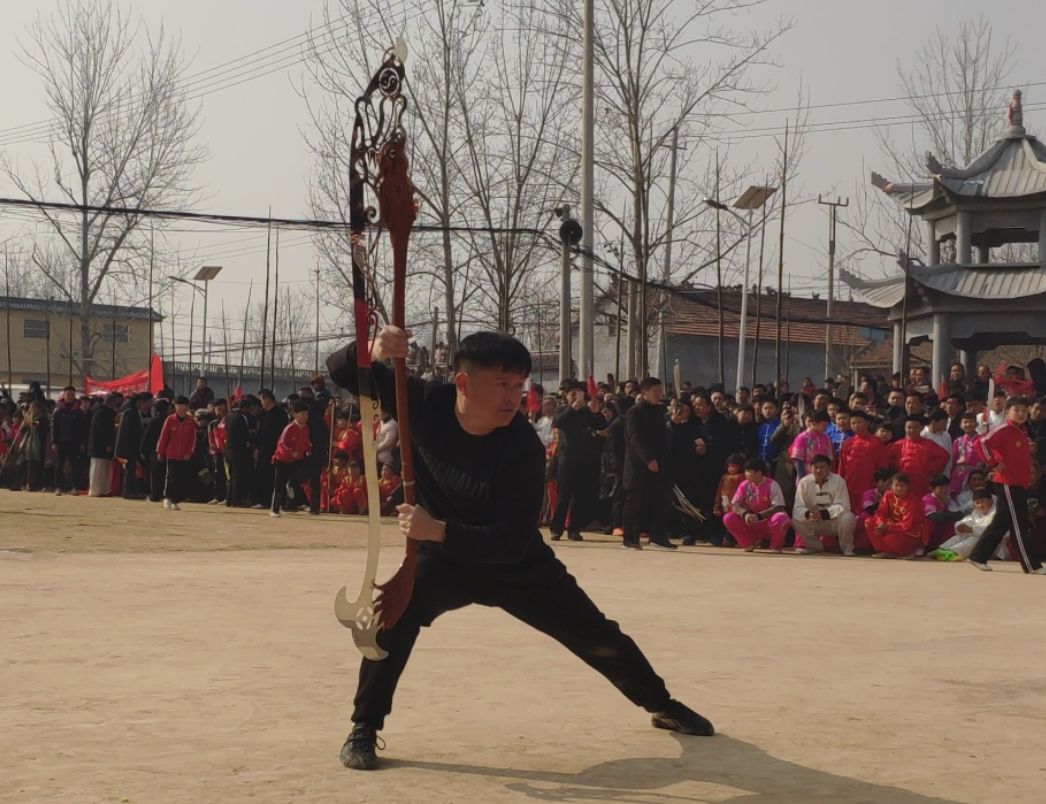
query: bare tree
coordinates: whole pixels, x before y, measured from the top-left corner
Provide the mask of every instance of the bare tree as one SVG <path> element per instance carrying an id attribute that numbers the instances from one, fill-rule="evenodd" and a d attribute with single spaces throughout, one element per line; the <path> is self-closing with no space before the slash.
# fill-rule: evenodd
<path id="1" fill-rule="evenodd" d="M 996 41 L 991 23 L 984 16 L 961 21 L 955 34 L 940 29 L 908 65 L 898 60 L 897 75 L 913 119 L 909 127 L 897 127 L 895 135 L 886 128 L 876 130 L 884 163 L 876 168 L 891 179 L 902 183 L 929 181 L 924 155 L 929 150 L 944 167 L 964 167 L 999 138 L 1010 89 L 1006 84 L 1015 66 L 1010 40 Z M 855 210 L 843 224 L 853 238 L 847 257 L 855 261 L 868 254 L 892 257 L 905 243 L 909 230 L 907 215 L 896 203 L 868 184 L 867 172 L 861 175 L 855 192 Z M 921 227 L 911 227 L 912 255 L 926 255 L 926 245 Z"/>
<path id="2" fill-rule="evenodd" d="M 185 67 L 178 42 L 162 29 L 152 34 L 109 0 L 65 0 L 52 17 L 37 16 L 21 49 L 21 58 L 41 79 L 48 107 L 56 120 L 49 130 L 49 163 L 43 171 L 38 164 L 30 179 L 5 159 L 6 172 L 23 194 L 37 201 L 57 192 L 63 200 L 85 207 L 163 208 L 182 204 L 196 190 L 190 183 L 192 171 L 206 155 L 193 141 L 199 129 L 197 109 L 191 107 L 179 78 Z M 54 286 L 56 293 L 79 308 L 81 373 L 91 373 L 96 338 L 91 329 L 91 307 L 115 263 L 135 264 L 126 258 L 142 246 L 135 238 L 142 216 L 83 210 L 72 219 L 41 209 L 57 247 L 34 249 L 33 261 Z"/>

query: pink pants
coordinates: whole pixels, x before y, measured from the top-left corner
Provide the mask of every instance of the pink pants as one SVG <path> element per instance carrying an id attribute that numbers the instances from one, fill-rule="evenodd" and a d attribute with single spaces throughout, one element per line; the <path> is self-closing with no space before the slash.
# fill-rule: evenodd
<path id="1" fill-rule="evenodd" d="M 783 549 L 785 542 L 786 534 L 791 521 L 789 515 L 783 512 L 779 512 L 772 515 L 769 520 L 761 520 L 753 524 L 746 524 L 742 516 L 731 511 L 723 516 L 723 523 L 725 527 L 743 549 L 769 538 L 771 549 Z"/>

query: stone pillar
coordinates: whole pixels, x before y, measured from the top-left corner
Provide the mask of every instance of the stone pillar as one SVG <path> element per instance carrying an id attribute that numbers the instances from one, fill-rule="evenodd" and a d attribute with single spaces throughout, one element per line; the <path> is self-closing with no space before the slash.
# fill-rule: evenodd
<path id="1" fill-rule="evenodd" d="M 1046 208 L 1040 211 L 1038 239 L 1039 246 L 1038 251 L 1038 258 L 1041 265 L 1046 265 Z"/>
<path id="2" fill-rule="evenodd" d="M 940 264 L 940 243 L 937 237 L 935 222 L 931 220 L 926 220 L 929 261 L 929 265 L 936 265 Z"/>
<path id="3" fill-rule="evenodd" d="M 901 321 L 896 321 L 893 325 L 893 340 L 892 344 L 893 348 L 892 360 L 893 366 L 892 371 L 895 373 L 902 371 L 903 354 L 902 333 Z"/>
<path id="4" fill-rule="evenodd" d="M 932 332 L 932 354 L 931 385 L 935 389 L 943 376 L 947 378 L 949 371 L 952 351 L 950 329 L 950 313 L 935 312 L 933 317 Z"/>
<path id="5" fill-rule="evenodd" d="M 977 352 L 973 349 L 967 348 L 959 351 L 959 362 L 963 365 L 967 378 L 973 378 L 976 373 Z"/>
<path id="6" fill-rule="evenodd" d="M 972 230 L 970 211 L 958 211 L 956 219 L 956 261 L 960 264 L 970 264 L 972 260 L 971 240 Z"/>
<path id="7" fill-rule="evenodd" d="M 990 249 L 986 246 L 976 246 L 977 262 L 981 264 L 985 264 L 989 263 L 990 255 Z"/>

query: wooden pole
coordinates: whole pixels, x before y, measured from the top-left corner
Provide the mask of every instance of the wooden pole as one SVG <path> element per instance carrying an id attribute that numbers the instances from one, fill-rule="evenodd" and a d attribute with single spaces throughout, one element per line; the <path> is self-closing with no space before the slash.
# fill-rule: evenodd
<path id="1" fill-rule="evenodd" d="M 227 399 L 231 394 L 230 376 L 228 359 L 229 361 L 228 333 L 227 324 L 224 306 L 224 299 L 221 299 L 221 306 L 222 327 L 223 335 L 223 351 L 224 359 L 223 363 L 224 369 L 226 389 L 225 395 Z"/>
<path id="2" fill-rule="evenodd" d="M 273 311 L 272 344 L 270 355 L 270 380 L 274 386 L 275 384 L 276 350 L 278 319 L 279 275 L 279 244 L 280 230 L 277 226 L 276 231 L 274 255 Z"/>
<path id="3" fill-rule="evenodd" d="M 152 356 L 154 348 L 153 296 L 154 266 L 154 228 L 151 222 L 150 227 L 150 251 L 148 285 L 149 300 L 148 305 L 148 346 L 146 355 L 147 367 L 147 391 L 152 392 L 153 384 Z"/>
<path id="4" fill-rule="evenodd" d="M 724 348 L 724 339 L 725 333 L 723 316 L 724 312 L 721 261 L 721 213 L 720 190 L 720 167 L 719 154 L 717 148 L 715 167 L 715 193 L 716 249 L 717 307 L 718 326 L 717 349 L 717 363 L 718 381 L 720 385 L 725 385 Z"/>
<path id="5" fill-rule="evenodd" d="M 51 312 L 52 298 L 49 294 L 47 298 L 47 303 L 45 315 L 45 327 L 46 343 L 45 347 L 46 353 L 46 397 L 50 399 L 51 389 Z"/>
<path id="6" fill-rule="evenodd" d="M 755 325 L 753 359 L 751 375 L 751 386 L 753 390 L 757 382 L 758 363 L 761 325 L 761 301 L 763 286 L 764 254 L 765 246 L 765 234 L 767 215 L 766 203 L 764 202 L 762 209 L 762 218 L 760 242 L 758 275 L 756 299 Z"/>
<path id="7" fill-rule="evenodd" d="M 9 268 L 9 253 L 5 244 L 5 294 L 7 366 L 8 382 L 8 392 L 13 394 L 13 378 L 12 355 L 11 332 L 11 306 L 10 291 Z"/>
<path id="8" fill-rule="evenodd" d="M 266 343 L 268 320 L 268 306 L 270 287 L 271 241 L 272 228 L 271 217 L 271 205 L 269 208 L 269 220 L 267 231 L 266 277 L 263 310 L 263 318 L 261 332 L 261 353 L 259 365 L 259 369 L 261 374 L 260 381 L 261 387 L 266 387 L 265 378 Z"/>
<path id="9" fill-rule="evenodd" d="M 287 297 L 286 304 L 287 312 L 286 316 L 287 330 L 287 334 L 290 352 L 290 366 L 292 378 L 292 384 L 296 372 L 295 357 L 292 318 L 290 314 L 291 308 L 291 297 L 290 288 L 287 288 L 286 293 Z"/>
<path id="10" fill-rule="evenodd" d="M 781 207 L 778 254 L 778 272 L 776 316 L 775 361 L 775 385 L 779 387 L 782 377 L 782 308 L 784 261 L 783 255 L 787 198 L 788 156 L 789 121 L 786 121 L 782 166 L 781 189 Z"/>
<path id="11" fill-rule="evenodd" d="M 238 374 L 237 384 L 242 390 L 244 364 L 247 339 L 247 333 L 249 329 L 250 316 L 251 314 L 250 305 L 253 287 L 253 279 L 250 281 L 244 316 L 244 325 L 241 349 L 241 356 Z"/>
<path id="12" fill-rule="evenodd" d="M 316 297 L 315 310 L 315 364 L 314 373 L 318 374 L 320 371 L 320 271 L 318 266 L 315 271 L 316 277 L 315 293 Z"/>

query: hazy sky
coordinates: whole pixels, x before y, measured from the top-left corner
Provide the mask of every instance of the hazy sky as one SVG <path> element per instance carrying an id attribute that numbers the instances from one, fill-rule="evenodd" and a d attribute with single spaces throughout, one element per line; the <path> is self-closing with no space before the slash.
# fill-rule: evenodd
<path id="1" fill-rule="evenodd" d="M 953 31 L 959 19 L 989 12 L 999 45 L 1008 37 L 1015 52 L 1014 86 L 1046 81 L 1046 50 L 1041 47 L 1042 30 L 1046 29 L 1046 7 L 1020 0 L 997 0 L 991 5 L 971 0 L 861 0 L 770 0 L 761 7 L 743 12 L 733 27 L 763 27 L 779 16 L 794 18 L 795 26 L 775 48 L 779 68 L 767 68 L 759 74 L 778 88 L 759 101 L 766 110 L 791 105 L 801 81 L 808 89 L 813 106 L 902 95 L 896 74 L 896 60 L 907 61 L 939 25 Z M 263 216 L 271 203 L 274 216 L 304 216 L 310 157 L 299 130 L 306 124 L 305 111 L 290 82 L 301 75 L 300 64 L 203 97 L 201 140 L 212 155 L 196 176 L 205 189 L 197 209 Z M 207 0 L 182 0 L 177 3 L 137 0 L 130 7 L 152 27 L 163 21 L 168 29 L 179 34 L 198 71 L 284 40 L 318 23 L 324 0 Z M 16 59 L 16 42 L 35 12 L 49 13 L 55 0 L 2 0 L 4 25 L 0 28 L 0 108 L 6 110 L 0 130 L 48 119 L 36 77 Z M 265 236 L 231 232 L 184 238 L 177 246 L 202 262 L 220 262 L 226 269 L 212 288 L 211 324 L 219 323 L 219 303 L 223 297 L 231 321 L 243 306 L 248 280 L 264 281 Z M 870 169 L 882 163 L 871 129 L 811 134 L 800 183 L 807 193 L 850 194 L 862 175 L 862 161 Z M 785 264 L 797 291 L 824 290 L 826 219 L 824 209 L 811 204 L 791 212 Z M 306 237 L 289 232 L 281 249 L 281 275 L 291 281 L 306 282 L 315 263 Z M 908 110 L 901 102 L 813 110 L 813 122 L 840 121 L 903 114 Z M 773 164 L 773 139 L 748 139 L 741 145 L 743 158 Z M 21 143 L 7 148 L 8 156 L 26 164 L 43 153 L 38 145 Z M 784 125 L 785 113 L 743 117 L 754 129 Z M 24 225 L 0 213 L 0 240 Z M 1025 90 L 1025 105 L 1046 100 L 1045 84 Z M 1046 116 L 1034 111 L 1026 113 L 1026 125 L 1035 134 Z M 324 329 L 344 326 L 325 308 Z M 0 177 L 0 195 L 15 194 L 7 179 Z M 230 325 L 231 337 L 238 337 L 240 322 Z"/>

